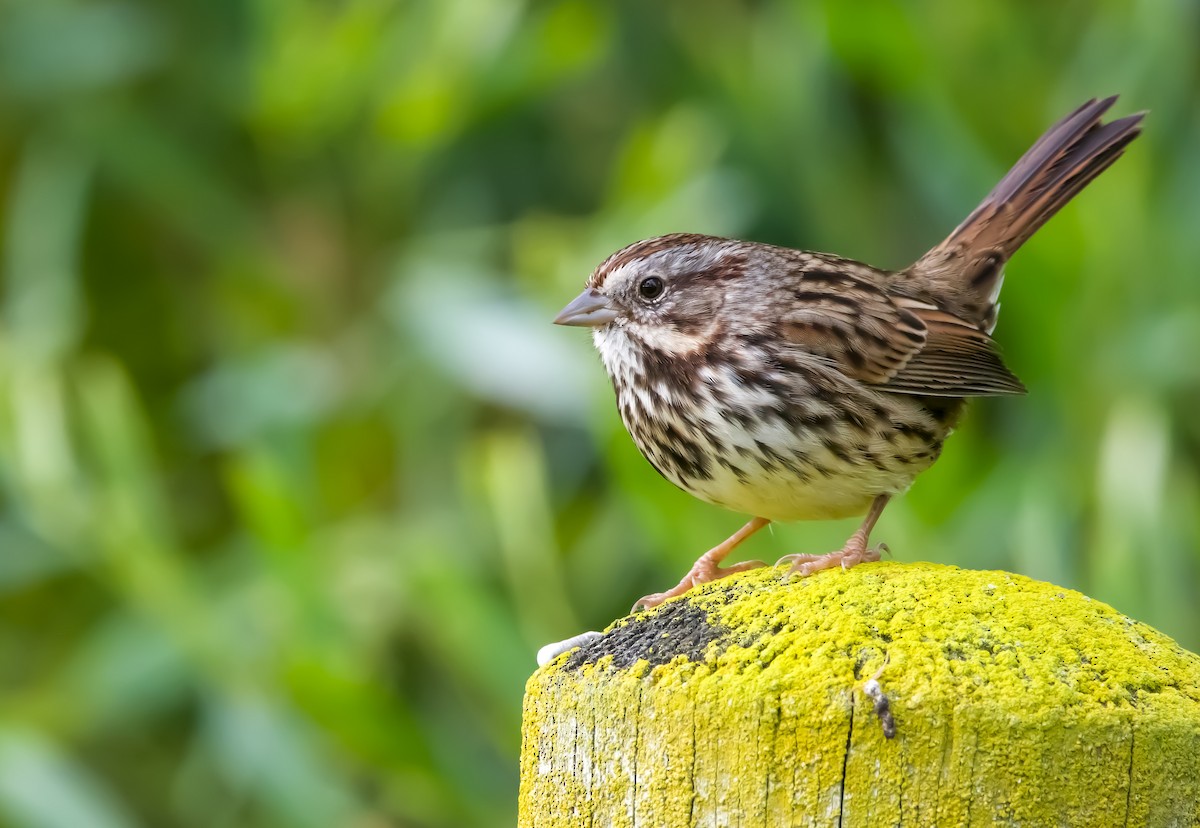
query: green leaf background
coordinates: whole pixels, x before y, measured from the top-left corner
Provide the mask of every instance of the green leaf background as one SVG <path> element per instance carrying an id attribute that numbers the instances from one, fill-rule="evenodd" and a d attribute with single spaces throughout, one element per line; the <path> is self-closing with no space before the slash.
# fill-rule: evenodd
<path id="1" fill-rule="evenodd" d="M 665 231 L 698 231 L 831 251 L 892 267 L 905 265 L 957 223 L 1044 127 L 1086 98 L 1120 92 L 1119 114 L 1149 108 L 1145 134 L 1118 164 L 1034 239 L 1009 266 L 998 336 L 1029 397 L 977 402 L 940 462 L 885 514 L 877 533 L 900 559 L 1005 568 L 1079 589 L 1200 649 L 1200 4 L 1167 0 L 1038 3 L 520 0 L 0 0 L 0 823 L 17 827 L 508 826 L 514 823 L 521 692 L 538 645 L 606 624 L 639 596 L 674 582 L 694 557 L 742 523 L 659 480 L 625 436 L 587 335 L 548 322 L 613 248 Z M 854 523 L 783 525 L 747 544 L 751 558 L 836 548 Z"/>

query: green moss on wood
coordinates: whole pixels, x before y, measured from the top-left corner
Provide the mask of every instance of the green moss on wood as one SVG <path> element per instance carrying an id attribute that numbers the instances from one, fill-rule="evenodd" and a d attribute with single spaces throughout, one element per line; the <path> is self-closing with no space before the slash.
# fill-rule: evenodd
<path id="1" fill-rule="evenodd" d="M 617 623 L 587 647 L 565 654 L 531 677 L 527 687 L 522 758 L 521 825 L 542 828 L 586 824 L 622 826 L 755 825 L 867 825 L 1200 825 L 1200 659 L 1160 633 L 1076 592 L 1003 572 L 978 572 L 927 564 L 877 563 L 783 583 L 778 569 L 759 570 L 705 586 L 674 602 Z M 881 668 L 879 679 L 898 727 L 895 739 L 886 739 L 861 686 Z"/>

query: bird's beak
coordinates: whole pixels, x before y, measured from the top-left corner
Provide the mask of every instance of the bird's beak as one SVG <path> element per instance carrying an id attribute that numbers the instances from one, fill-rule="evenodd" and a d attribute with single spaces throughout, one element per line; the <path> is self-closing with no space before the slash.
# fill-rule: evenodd
<path id="1" fill-rule="evenodd" d="M 567 305 L 557 316 L 554 320 L 555 324 L 571 326 L 596 327 L 610 323 L 617 318 L 617 312 L 606 297 L 594 289 L 589 288 L 582 293 Z"/>

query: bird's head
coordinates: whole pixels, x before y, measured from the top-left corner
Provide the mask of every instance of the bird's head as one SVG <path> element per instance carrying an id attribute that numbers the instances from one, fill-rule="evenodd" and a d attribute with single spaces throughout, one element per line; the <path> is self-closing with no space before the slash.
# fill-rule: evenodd
<path id="1" fill-rule="evenodd" d="M 707 346 L 720 329 L 730 281 L 740 279 L 746 267 L 741 242 L 701 235 L 675 234 L 638 242 L 613 254 L 592 273 L 583 292 L 558 314 L 555 324 L 593 327 L 595 343 L 608 362 L 610 349 L 636 345 L 675 355 L 691 354 Z"/>

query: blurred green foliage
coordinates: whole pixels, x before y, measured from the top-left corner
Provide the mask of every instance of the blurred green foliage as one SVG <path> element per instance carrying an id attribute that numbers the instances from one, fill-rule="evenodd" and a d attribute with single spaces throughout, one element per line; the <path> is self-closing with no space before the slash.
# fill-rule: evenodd
<path id="1" fill-rule="evenodd" d="M 673 583 L 694 557 L 744 521 L 693 500 L 657 477 L 626 438 L 586 335 L 548 324 L 597 262 L 622 244 L 667 231 L 694 230 L 838 252 L 886 266 L 904 266 L 954 225 L 1049 123 L 1088 97 L 1121 92 L 1118 113 L 1150 108 L 1145 135 L 1116 166 L 1031 242 L 1010 267 L 998 334 L 1030 397 L 978 402 L 939 464 L 885 514 L 877 533 L 901 558 L 1007 568 L 1081 589 L 1200 649 L 1200 52 L 1200 5 L 1188 2 L 714 2 L 279 0 L 0 0 L 0 822 L 20 828 L 172 826 L 509 826 L 514 822 L 520 697 L 537 645 L 608 623 L 640 595 Z M 783 526 L 747 545 L 752 558 L 835 548 L 854 524 Z"/>

